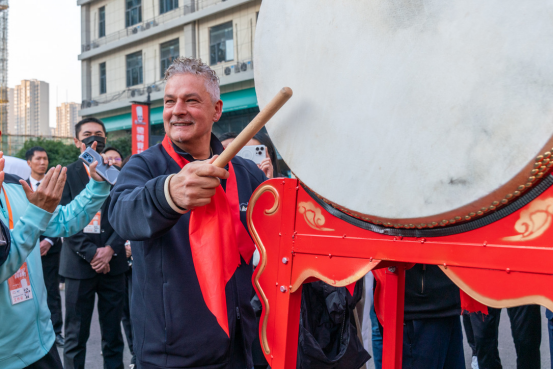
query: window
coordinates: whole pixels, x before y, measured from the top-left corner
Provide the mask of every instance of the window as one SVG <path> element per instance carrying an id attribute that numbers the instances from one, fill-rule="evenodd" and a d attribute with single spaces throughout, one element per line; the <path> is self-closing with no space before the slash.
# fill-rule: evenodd
<path id="1" fill-rule="evenodd" d="M 100 85 L 100 94 L 102 94 L 106 93 L 107 89 L 106 72 L 106 62 L 104 62 L 99 64 Z"/>
<path id="2" fill-rule="evenodd" d="M 179 57 L 179 39 L 175 39 L 164 43 L 160 45 L 160 52 L 161 78 L 164 78 L 165 72 L 171 64 L 175 58 Z"/>
<path id="3" fill-rule="evenodd" d="M 160 6 L 160 14 L 162 14 L 178 8 L 178 0 L 160 0 L 159 4 Z"/>
<path id="4" fill-rule="evenodd" d="M 126 4 L 126 27 L 129 27 L 141 22 L 142 22 L 141 5 L 141 0 L 125 0 Z"/>
<path id="5" fill-rule="evenodd" d="M 233 35 L 233 30 L 232 21 L 210 28 L 210 65 L 213 65 L 234 60 Z"/>
<path id="6" fill-rule="evenodd" d="M 128 87 L 144 83 L 143 82 L 142 57 L 142 51 L 140 51 L 135 53 L 127 55 L 126 58 L 126 65 L 127 87 Z"/>
<path id="7" fill-rule="evenodd" d="M 99 9 L 99 33 L 98 37 L 100 38 L 105 36 L 105 6 L 100 8 Z"/>

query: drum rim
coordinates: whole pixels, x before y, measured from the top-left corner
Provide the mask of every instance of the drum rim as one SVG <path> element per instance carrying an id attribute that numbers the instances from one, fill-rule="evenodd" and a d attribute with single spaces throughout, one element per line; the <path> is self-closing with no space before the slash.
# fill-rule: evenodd
<path id="1" fill-rule="evenodd" d="M 515 200 L 503 207 L 482 217 L 459 224 L 430 229 L 415 229 L 393 228 L 382 226 L 367 222 L 347 214 L 326 202 L 320 197 L 301 182 L 302 186 L 309 196 L 321 206 L 325 210 L 332 215 L 344 221 L 357 227 L 377 233 L 385 235 L 407 237 L 438 237 L 454 235 L 471 231 L 484 227 L 501 219 L 515 212 L 531 202 L 553 185 L 553 175 L 551 173 L 538 183 Z"/>

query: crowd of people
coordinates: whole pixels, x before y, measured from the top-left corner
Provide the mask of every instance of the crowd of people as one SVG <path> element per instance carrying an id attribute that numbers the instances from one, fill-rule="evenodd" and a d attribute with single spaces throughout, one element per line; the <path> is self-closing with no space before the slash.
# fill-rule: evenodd
<path id="1" fill-rule="evenodd" d="M 49 163 L 48 153 L 41 147 L 32 147 L 25 156 L 32 173 L 26 180 L 4 172 L 4 158 L 0 159 L 0 227 L 0 369 L 85 368 L 86 351 L 96 298 L 105 369 L 124 369 L 122 324 L 132 358 L 129 367 L 149 369 L 178 368 L 233 369 L 268 368 L 257 337 L 261 305 L 253 289 L 251 279 L 258 257 L 246 223 L 246 206 L 254 190 L 265 180 L 281 175 L 276 152 L 267 134 L 259 133 L 247 144 L 266 146 L 267 157 L 259 164 L 236 156 L 224 169 L 211 164 L 236 136 L 233 132 L 216 138 L 211 129 L 223 114 L 218 81 L 214 71 L 197 59 L 179 58 L 167 69 L 163 116 L 166 138 L 143 153 L 123 158 L 118 148 L 107 146 L 107 132 L 101 119 L 85 118 L 75 126 L 75 145 L 83 152 L 89 147 L 101 154 L 105 164 L 121 169 L 116 185 L 110 185 L 96 171 L 98 163 L 86 165 L 78 158 L 66 168 Z M 462 322 L 474 357 L 472 368 L 502 368 L 497 347 L 500 310 L 489 308 L 487 313 L 461 313 L 460 291 L 437 266 L 416 265 L 406 273 L 403 368 L 464 368 Z M 303 289 L 297 368 L 359 369 L 371 358 L 360 339 L 363 319 L 371 320 L 371 346 L 376 369 L 381 367 L 383 330 L 369 295 L 379 280 L 377 273 L 374 283 L 372 278 L 361 279 L 352 292 L 316 281 Z M 541 318 L 538 305 L 508 308 L 519 368 L 540 368 Z M 60 296 L 59 282 L 65 282 L 65 310 Z M 552 312 L 547 312 L 552 356 Z M 372 308 L 364 310 L 360 300 Z M 57 347 L 64 348 L 60 358 Z"/>

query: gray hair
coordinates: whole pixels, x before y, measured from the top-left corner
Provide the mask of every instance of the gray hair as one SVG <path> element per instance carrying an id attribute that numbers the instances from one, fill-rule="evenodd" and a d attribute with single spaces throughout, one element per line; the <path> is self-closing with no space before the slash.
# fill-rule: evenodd
<path id="1" fill-rule="evenodd" d="M 213 103 L 217 102 L 220 98 L 219 79 L 215 71 L 211 69 L 208 65 L 203 63 L 200 59 L 185 57 L 179 57 L 175 59 L 166 71 L 164 80 L 166 81 L 175 75 L 180 74 L 192 74 L 203 77 L 205 80 L 206 88 L 211 96 Z"/>

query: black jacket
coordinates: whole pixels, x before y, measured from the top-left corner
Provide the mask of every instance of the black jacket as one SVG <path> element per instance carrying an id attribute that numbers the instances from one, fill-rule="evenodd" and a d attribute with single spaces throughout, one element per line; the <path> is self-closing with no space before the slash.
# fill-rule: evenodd
<path id="1" fill-rule="evenodd" d="M 438 266 L 432 265 L 416 264 L 414 267 L 406 271 L 405 288 L 405 320 L 433 318 L 456 316 L 461 315 L 460 294 L 460 290 L 442 271 Z"/>
<path id="2" fill-rule="evenodd" d="M 49 255 L 62 252 L 61 251 L 62 245 L 62 241 L 60 237 L 50 237 L 40 236 L 40 242 L 47 238 L 53 242 L 53 243 L 46 255 Z M 28 185 L 32 188 L 32 186 L 30 180 L 31 179 L 27 179 L 26 181 Z"/>
<path id="3" fill-rule="evenodd" d="M 123 169 L 113 190 L 109 218 L 117 232 L 123 237 L 132 241 L 133 265 L 133 287 L 131 316 L 134 330 L 134 347 L 141 347 L 136 353 L 142 369 L 179 368 L 233 369 L 237 367 L 252 368 L 251 347 L 257 328 L 254 313 L 249 301 L 253 297 L 252 276 L 252 265 L 248 265 L 243 261 L 225 288 L 226 292 L 230 339 L 205 304 L 194 268 L 188 233 L 190 213 L 182 215 L 174 211 L 168 203 L 164 194 L 164 183 L 169 174 L 180 172 L 180 168 L 159 144 L 140 154 L 133 156 Z M 240 204 L 247 204 L 253 191 L 266 179 L 262 172 L 253 162 L 236 157 L 232 161 L 236 176 Z M 221 153 L 223 149 L 220 142 L 212 135 L 211 147 L 215 154 Z M 188 160 L 193 159 L 175 147 L 176 151 Z M 241 212 L 241 220 L 246 227 L 246 212 Z M 223 180 L 222 185 L 224 189 L 227 181 Z"/>
<path id="4" fill-rule="evenodd" d="M 77 279 L 87 279 L 92 278 L 98 275 L 93 269 L 90 264 L 96 252 L 97 248 L 109 245 L 114 250 L 114 254 L 110 262 L 110 275 L 117 275 L 125 272 L 128 268 L 124 246 L 125 241 L 114 231 L 108 220 L 108 210 L 110 202 L 110 197 L 108 197 L 101 208 L 101 234 L 96 234 L 79 232 L 73 236 L 64 238 L 63 245 L 60 257 L 60 275 L 70 278 Z M 81 160 L 79 160 L 67 166 L 67 180 L 62 194 L 61 205 L 67 205 L 85 188 L 89 181 L 88 175 Z"/>

